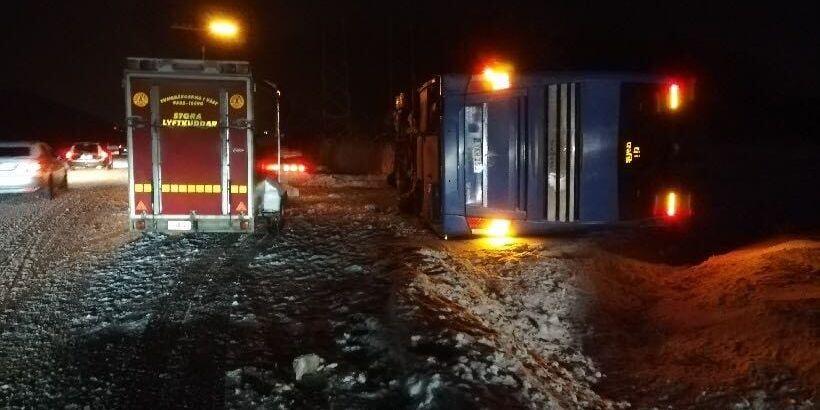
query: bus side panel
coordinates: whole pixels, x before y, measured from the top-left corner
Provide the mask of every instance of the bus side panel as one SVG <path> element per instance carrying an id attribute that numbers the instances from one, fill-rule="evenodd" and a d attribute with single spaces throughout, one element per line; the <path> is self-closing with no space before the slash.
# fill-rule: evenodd
<path id="1" fill-rule="evenodd" d="M 247 142 L 247 131 L 243 120 L 247 119 L 249 101 L 245 82 L 233 84 L 227 87 L 228 120 L 230 125 L 228 138 L 229 174 L 229 192 L 230 214 L 238 215 L 243 214 L 248 215 L 252 213 L 247 194 L 252 191 L 248 177 L 248 156 L 250 152 Z"/>
<path id="2" fill-rule="evenodd" d="M 130 90 L 129 101 L 131 118 L 130 123 L 131 138 L 129 150 L 132 162 L 131 167 L 131 187 L 134 197 L 132 215 L 150 214 L 154 212 L 153 200 L 152 139 L 151 129 L 152 109 L 156 103 L 151 97 L 151 81 L 143 79 L 132 79 L 130 83 Z"/>
<path id="3" fill-rule="evenodd" d="M 199 215 L 222 215 L 221 190 L 221 170 L 222 166 L 221 151 L 222 143 L 218 124 L 219 116 L 219 85 L 200 82 L 181 83 L 175 80 L 173 85 L 160 85 L 160 139 L 162 206 L 162 215 L 185 215 L 195 212 Z"/>
<path id="4" fill-rule="evenodd" d="M 583 137 L 581 166 L 580 197 L 580 220 L 586 222 L 614 222 L 618 220 L 618 166 L 619 150 L 617 145 L 620 83 L 616 81 L 592 80 L 581 84 L 581 117 Z"/>

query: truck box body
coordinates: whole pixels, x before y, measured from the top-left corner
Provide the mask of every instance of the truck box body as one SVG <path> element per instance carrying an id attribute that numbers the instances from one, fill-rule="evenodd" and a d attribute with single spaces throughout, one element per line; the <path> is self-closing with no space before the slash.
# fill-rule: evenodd
<path id="1" fill-rule="evenodd" d="M 411 183 L 399 183 L 399 192 L 414 203 L 413 208 L 445 237 L 484 234 L 488 223 L 501 219 L 515 234 L 536 234 L 591 225 L 611 224 L 640 220 L 657 220 L 679 219 L 692 212 L 691 194 L 688 190 L 685 147 L 692 142 L 686 125 L 692 122 L 693 114 L 690 105 L 694 81 L 684 82 L 658 76 L 624 74 L 544 73 L 516 76 L 504 89 L 491 89 L 481 75 L 444 75 L 433 79 L 418 89 L 412 113 L 411 138 L 405 138 L 408 154 L 397 153 L 398 162 L 409 157 Z M 671 110 L 667 105 L 669 87 L 675 87 L 676 106 Z"/>
<path id="2" fill-rule="evenodd" d="M 131 228 L 161 231 L 248 231 L 253 229 L 253 137 L 251 125 L 253 121 L 253 86 L 248 62 L 128 58 L 125 73 L 127 131 L 129 158 L 129 199 Z"/>

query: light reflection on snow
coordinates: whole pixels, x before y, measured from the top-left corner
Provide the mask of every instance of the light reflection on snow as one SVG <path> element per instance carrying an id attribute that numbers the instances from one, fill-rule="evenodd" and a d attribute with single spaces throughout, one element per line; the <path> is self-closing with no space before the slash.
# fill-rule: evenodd
<path id="1" fill-rule="evenodd" d="M 498 249 L 513 245 L 520 241 L 516 238 L 512 237 L 487 237 L 475 240 L 478 246 L 484 249 Z"/>

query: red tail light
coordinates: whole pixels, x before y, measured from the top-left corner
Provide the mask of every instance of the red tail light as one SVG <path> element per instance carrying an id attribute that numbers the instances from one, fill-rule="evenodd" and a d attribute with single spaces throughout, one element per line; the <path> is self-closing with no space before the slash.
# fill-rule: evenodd
<path id="1" fill-rule="evenodd" d="M 692 215 L 692 198 L 691 194 L 687 194 L 671 190 L 657 195 L 656 194 L 653 214 L 657 217 L 662 217 L 669 220 L 674 220 Z"/>
<path id="2" fill-rule="evenodd" d="M 297 164 L 284 163 L 282 166 L 282 172 L 290 173 L 293 172 L 306 172 L 306 166 L 302 164 Z M 271 172 L 277 172 L 279 169 L 279 163 L 270 163 L 263 166 L 263 170 L 264 169 Z"/>
<path id="3" fill-rule="evenodd" d="M 668 86 L 667 101 L 668 108 L 672 111 L 678 110 L 681 105 L 681 86 L 677 83 L 673 83 Z"/>
<path id="4" fill-rule="evenodd" d="M 672 217 L 676 216 L 678 212 L 677 194 L 675 192 L 671 192 L 667 194 L 665 201 L 665 210 L 667 216 Z"/>

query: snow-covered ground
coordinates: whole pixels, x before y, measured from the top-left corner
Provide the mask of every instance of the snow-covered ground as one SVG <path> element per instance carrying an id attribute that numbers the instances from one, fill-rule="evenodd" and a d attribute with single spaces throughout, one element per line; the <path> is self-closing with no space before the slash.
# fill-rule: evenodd
<path id="1" fill-rule="evenodd" d="M 70 170 L 68 173 L 68 180 L 70 187 L 75 188 L 111 186 L 122 186 L 127 184 L 128 180 L 128 169 L 119 168 L 108 170 L 104 169 L 100 170 L 94 169 L 84 169 Z"/>
<path id="2" fill-rule="evenodd" d="M 125 187 L 90 182 L 47 202 L 28 197 L 0 198 L 0 292 L 0 406 L 84 408 L 155 407 L 302 408 L 600 408 L 672 406 L 740 407 L 757 405 L 805 407 L 816 402 L 818 332 L 818 243 L 810 240 L 765 245 L 761 251 L 720 256 L 693 266 L 671 266 L 622 255 L 608 246 L 622 239 L 604 234 L 540 239 L 440 241 L 412 219 L 399 215 L 382 179 L 326 176 L 299 186 L 280 235 L 145 235 L 132 239 L 125 229 Z M 756 377 L 736 377 L 750 351 Z M 758 328 L 740 318 L 766 319 Z M 714 378 L 697 378 L 698 372 L 714 372 Z M 118 180 L 116 175 L 104 174 L 98 181 Z M 699 316 L 680 313 L 700 309 Z M 754 331 L 732 328 L 732 322 Z"/>

